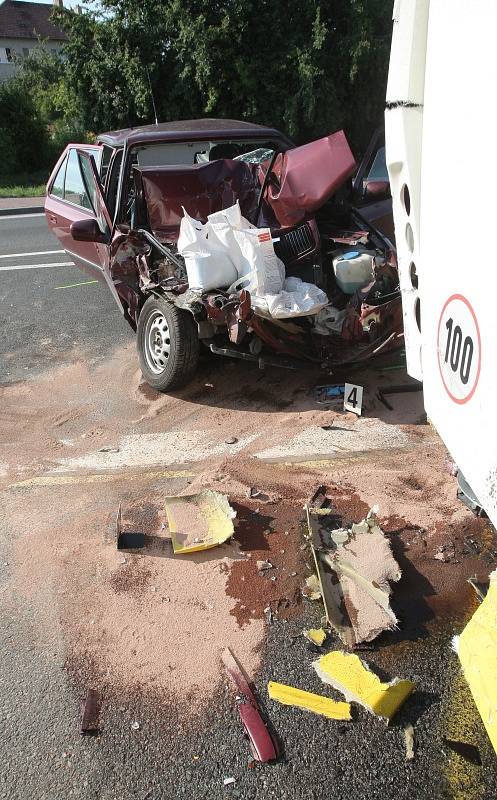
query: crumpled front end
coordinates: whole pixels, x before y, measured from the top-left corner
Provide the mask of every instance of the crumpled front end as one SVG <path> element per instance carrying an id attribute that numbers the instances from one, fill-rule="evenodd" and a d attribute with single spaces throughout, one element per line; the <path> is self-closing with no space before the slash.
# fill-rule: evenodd
<path id="1" fill-rule="evenodd" d="M 347 198 L 347 182 L 356 165 L 342 130 L 321 140 L 275 155 L 259 163 L 227 158 L 193 166 L 149 167 L 134 170 L 136 202 L 131 227 L 117 232 L 112 247 L 112 272 L 116 286 L 130 319 L 136 320 L 144 300 L 150 293 L 163 294 L 176 305 L 191 312 L 198 325 L 199 337 L 214 352 L 253 361 L 270 360 L 276 356 L 286 363 L 297 360 L 329 365 L 362 360 L 402 344 L 402 318 L 396 259 L 392 245 L 360 215 Z M 283 269 L 281 285 L 264 282 L 263 271 L 273 258 Z M 188 220 L 193 249 L 184 246 L 183 227 Z M 265 247 L 262 262 L 257 247 Z"/>

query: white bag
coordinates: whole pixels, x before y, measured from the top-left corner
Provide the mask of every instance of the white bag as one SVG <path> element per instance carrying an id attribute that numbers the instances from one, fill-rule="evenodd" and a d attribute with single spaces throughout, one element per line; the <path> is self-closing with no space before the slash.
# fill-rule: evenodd
<path id="1" fill-rule="evenodd" d="M 281 319 L 316 314 L 329 303 L 327 295 L 320 289 L 316 285 L 304 282 L 299 277 L 289 277 L 284 282 L 282 291 L 272 296 L 270 295 L 266 296 L 268 312 L 272 317 Z"/>
<path id="2" fill-rule="evenodd" d="M 285 275 L 284 263 L 275 255 L 270 228 L 257 228 L 242 216 L 238 202 L 235 205 L 209 215 L 205 225 L 190 217 L 184 208 L 184 216 L 181 221 L 178 243 L 178 252 L 185 258 L 189 287 L 205 290 L 229 288 L 228 291 L 243 288 L 259 296 L 279 293 L 282 288 Z"/>
<path id="3" fill-rule="evenodd" d="M 183 208 L 184 214 L 180 226 L 180 232 L 177 244 L 178 252 L 184 257 L 189 286 L 192 289 L 197 289 L 205 291 L 226 288 L 236 280 L 238 273 L 225 245 L 220 242 L 208 223 L 204 225 L 193 218 Z"/>

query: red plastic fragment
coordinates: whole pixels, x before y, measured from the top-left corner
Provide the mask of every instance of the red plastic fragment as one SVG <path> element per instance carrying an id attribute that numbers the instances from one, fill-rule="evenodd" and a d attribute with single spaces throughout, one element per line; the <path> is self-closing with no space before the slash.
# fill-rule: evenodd
<path id="1" fill-rule="evenodd" d="M 256 760 L 263 763 L 276 759 L 278 755 L 277 748 L 260 714 L 257 702 L 242 669 L 228 647 L 222 652 L 222 659 L 228 674 L 242 696 L 238 706 L 239 713 L 250 742 L 253 755 Z"/>

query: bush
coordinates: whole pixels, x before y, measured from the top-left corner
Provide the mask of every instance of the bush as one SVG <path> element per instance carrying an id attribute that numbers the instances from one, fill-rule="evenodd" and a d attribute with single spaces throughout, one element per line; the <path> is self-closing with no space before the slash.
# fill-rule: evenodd
<path id="1" fill-rule="evenodd" d="M 22 172 L 30 172 L 46 165 L 50 150 L 48 132 L 31 99 L 13 79 L 0 85 L 0 175 L 10 175 Z"/>

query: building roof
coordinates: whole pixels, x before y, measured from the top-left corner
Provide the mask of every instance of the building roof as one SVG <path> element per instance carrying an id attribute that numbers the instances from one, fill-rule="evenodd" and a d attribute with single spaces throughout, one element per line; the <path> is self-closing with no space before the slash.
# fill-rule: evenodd
<path id="1" fill-rule="evenodd" d="M 50 16 L 53 8 L 53 4 L 48 4 L 33 2 L 20 2 L 20 0 L 5 0 L 0 5 L 0 37 L 14 39 L 30 39 L 37 38 L 62 41 L 67 40 L 67 35 L 51 21 Z"/>
<path id="2" fill-rule="evenodd" d="M 240 138 L 253 138 L 266 137 L 286 140 L 290 145 L 290 140 L 274 128 L 264 126 L 249 122 L 226 119 L 205 119 L 173 121 L 150 125 L 136 127 L 103 133 L 98 136 L 98 141 L 116 147 L 126 144 L 130 145 L 145 142 L 162 141 L 223 139 L 227 137 Z"/>

